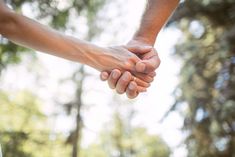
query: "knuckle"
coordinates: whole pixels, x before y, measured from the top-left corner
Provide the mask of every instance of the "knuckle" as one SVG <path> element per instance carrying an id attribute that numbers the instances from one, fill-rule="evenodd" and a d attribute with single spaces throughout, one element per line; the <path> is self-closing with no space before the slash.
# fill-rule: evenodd
<path id="1" fill-rule="evenodd" d="M 133 55 L 129 58 L 131 62 L 136 61 L 138 61 L 139 60 L 137 56 L 135 55 Z"/>
<path id="2" fill-rule="evenodd" d="M 147 83 L 149 84 L 150 83 L 153 81 L 153 78 L 149 76 L 145 76 L 147 77 L 143 77 L 143 80 Z"/>
<path id="3" fill-rule="evenodd" d="M 145 83 L 147 84 L 143 85 L 145 88 L 148 88 L 152 85 L 149 83 Z"/>
<path id="4" fill-rule="evenodd" d="M 122 72 L 118 69 L 115 69 L 111 72 L 120 73 Z"/>
<path id="5" fill-rule="evenodd" d="M 149 77 L 146 79 L 147 84 L 148 83 L 151 83 L 155 80 L 153 78 Z"/>
<path id="6" fill-rule="evenodd" d="M 128 60 L 124 62 L 123 67 L 123 68 L 127 70 L 131 70 L 133 66 L 132 65 L 130 61 Z"/>
<path id="7" fill-rule="evenodd" d="M 130 72 L 128 71 L 126 71 L 125 74 L 126 76 L 131 77 L 132 76 Z"/>

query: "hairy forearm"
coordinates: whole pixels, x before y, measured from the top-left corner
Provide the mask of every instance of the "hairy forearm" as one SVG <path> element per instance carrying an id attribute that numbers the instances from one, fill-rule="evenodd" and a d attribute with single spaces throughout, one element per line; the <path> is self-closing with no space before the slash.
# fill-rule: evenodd
<path id="1" fill-rule="evenodd" d="M 156 38 L 161 29 L 164 25 L 173 12 L 177 6 L 179 2 L 179 0 L 148 0 L 148 3 L 144 14 L 142 18 L 140 26 L 138 30 L 134 36 L 134 39 L 143 40 L 143 42 L 146 42 L 147 44 L 154 45 Z"/>

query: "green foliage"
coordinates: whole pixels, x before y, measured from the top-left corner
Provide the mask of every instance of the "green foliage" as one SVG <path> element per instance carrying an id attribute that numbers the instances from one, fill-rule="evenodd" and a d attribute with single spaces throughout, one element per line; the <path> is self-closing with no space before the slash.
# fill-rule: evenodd
<path id="1" fill-rule="evenodd" d="M 14 115 L 17 115 L 19 121 L 33 122 L 26 118 L 23 114 L 27 114 L 30 119 L 35 120 L 33 124 L 29 123 L 21 124 L 22 123 L 17 121 L 15 117 L 3 119 L 3 124 L 7 125 L 8 124 L 7 120 L 10 121 L 12 120 L 12 124 L 17 126 L 17 128 L 12 127 L 11 131 L 3 127 L 1 134 L 1 141 L 3 145 L 4 157 L 21 156 L 19 157 L 56 156 L 68 156 L 68 151 L 63 146 L 62 142 L 65 139 L 56 135 L 49 130 L 43 130 L 45 127 L 45 123 L 42 123 L 42 130 L 34 128 L 39 124 L 39 122 L 44 120 L 36 116 L 36 113 L 21 109 L 17 110 L 17 105 L 12 105 L 15 107 L 10 110 L 14 111 Z M 106 0 L 73 0 L 63 1 L 64 5 L 61 7 L 61 1 L 55 0 L 48 1 L 44 0 L 32 1 L 34 0 L 11 0 L 13 1 L 8 1 L 10 6 L 16 11 L 20 13 L 24 5 L 29 5 L 37 20 L 42 20 L 55 29 L 62 31 L 68 29 L 68 23 L 74 15 L 86 18 L 88 27 L 87 40 L 90 40 L 101 32 L 101 28 L 97 24 L 98 12 L 106 2 Z M 28 50 L 14 44 L 2 38 L 0 42 L 0 72 L 10 64 L 15 64 L 20 63 L 22 56 L 21 57 L 22 52 L 28 52 Z M 81 129 L 80 123 L 81 119 L 80 114 L 80 106 L 82 106 L 81 98 L 82 92 L 82 81 L 85 75 L 79 72 L 75 72 L 75 76 L 79 75 L 83 76 L 81 79 L 73 79 L 78 85 L 75 99 L 72 103 L 71 109 L 77 109 L 77 129 L 71 132 L 66 142 L 73 144 L 73 152 L 77 151 L 79 150 L 78 141 L 78 135 Z M 30 105 L 25 98 L 22 102 L 25 110 L 29 108 L 25 105 Z M 16 104 L 18 103 L 8 101 L 8 104 Z M 57 138 L 54 140 L 50 140 L 51 135 L 52 136 Z M 24 129 L 18 127 L 19 124 L 24 126 Z M 35 108 L 29 111 L 37 111 L 37 108 Z M 61 151 L 57 149 L 61 147 Z"/>
<path id="2" fill-rule="evenodd" d="M 185 119 L 184 128 L 187 131 L 188 137 L 186 141 L 188 147 L 189 157 L 230 157 L 235 156 L 235 76 L 235 8 L 235 2 L 231 0 L 187 0 L 182 3 L 177 12 L 173 17 L 171 21 L 180 29 L 182 30 L 184 36 L 176 47 L 176 55 L 181 58 L 182 58 L 183 64 L 180 74 L 180 83 L 176 92 L 177 101 L 173 108 L 177 108 L 177 105 L 183 104 L 187 105 L 187 110 L 184 116 Z"/>
<path id="3" fill-rule="evenodd" d="M 61 11 L 56 14 L 58 15 L 53 15 L 52 25 L 56 28 L 65 28 L 66 26 L 67 20 L 69 15 L 69 11 L 67 10 L 65 11 Z"/>
<path id="4" fill-rule="evenodd" d="M 97 144 L 93 144 L 89 145 L 89 147 L 85 149 L 82 149 L 80 153 L 80 156 L 85 157 L 109 157 L 102 146 L 103 145 Z"/>
<path id="5" fill-rule="evenodd" d="M 8 64 L 16 64 L 20 62 L 21 60 L 21 53 L 25 51 L 26 51 L 26 49 L 18 46 L 8 41 L 2 42 L 2 44 L 0 40 L 0 71 L 1 73 L 2 69 L 6 68 Z M 1 40 L 1 36 L 0 38 Z"/>
<path id="6" fill-rule="evenodd" d="M 114 124 L 109 128 L 105 129 L 101 134 L 99 141 L 101 141 L 99 143 L 95 145 L 91 145 L 88 149 L 97 149 L 97 147 L 101 150 L 96 152 L 102 153 L 102 157 L 110 157 L 114 156 L 121 157 L 169 157 L 170 155 L 170 150 L 166 143 L 158 136 L 154 135 L 150 135 L 145 128 L 135 127 L 131 126 L 128 119 L 122 118 L 121 117 L 118 113 L 116 113 L 113 120 L 110 124 Z M 91 156 L 93 155 L 89 154 L 85 157 L 93 157 Z"/>
<path id="7" fill-rule="evenodd" d="M 69 154 L 63 143 L 64 137 L 58 134 L 53 133 L 51 129 L 48 125 L 47 117 L 42 112 L 40 108 L 40 102 L 29 92 L 25 91 L 13 95 L 9 95 L 3 92 L 0 93 L 0 105 L 1 103 L 0 117 L 1 121 L 0 126 L 0 140 L 3 151 L 3 156 L 8 157 L 42 157 L 40 156 L 49 157 L 55 157 L 59 155 L 65 156 Z"/>
<path id="8" fill-rule="evenodd" d="M 8 1 L 10 6 L 16 11 L 20 13 L 24 5 L 28 5 L 36 16 L 36 20 L 41 20 L 49 23 L 47 24 L 58 30 L 63 31 L 68 29 L 68 23 L 74 15 L 79 16 L 86 18 L 88 27 L 87 40 L 90 40 L 101 32 L 101 30 L 97 23 L 98 12 L 106 2 L 106 0 L 70 0 L 66 1 L 50 0 L 52 1 L 42 0 L 35 1 L 31 0 L 11 0 L 13 1 Z M 46 156 L 67 156 L 62 152 L 67 152 L 64 148 L 59 151 L 56 148 L 49 146 L 51 142 L 48 138 L 52 132 L 44 130 L 42 132 L 34 130 L 23 130 L 15 128 L 9 132 L 5 132 L 3 127 L 2 137 L 3 145 L 4 156 L 10 157 L 13 156 L 27 157 Z M 22 55 L 21 57 L 22 52 L 27 52 L 28 50 L 20 47 L 10 42 L 3 38 L 0 42 L 0 72 L 10 64 L 17 63 L 21 61 Z M 77 129 L 72 132 L 69 136 L 67 142 L 71 143 L 72 140 L 73 152 L 77 152 L 79 150 L 78 141 L 78 135 L 81 129 L 80 124 L 80 106 L 82 106 L 81 99 L 79 95 L 82 95 L 82 81 L 74 80 L 78 85 L 76 95 L 75 104 L 74 101 L 70 109 L 77 109 Z M 16 115 L 18 114 L 18 120 L 23 120 L 26 118 L 22 115 L 19 114 L 17 108 L 14 110 Z M 53 144 L 59 145 L 57 147 L 62 147 L 61 143 L 61 139 L 56 139 Z M 36 127 L 32 125 L 28 124 L 23 124 L 30 129 Z M 35 113 L 27 113 L 27 116 L 35 116 Z M 17 124 L 14 117 L 11 119 L 13 120 L 12 124 Z M 43 150 L 44 154 L 40 154 L 39 149 Z M 41 120 L 36 118 L 35 123 Z M 8 145 L 7 143 L 13 143 L 12 145 Z M 51 151 L 47 147 L 55 150 Z M 64 3 L 63 6 L 60 4 L 61 2 Z M 73 75 L 78 75 L 82 73 L 78 73 Z M 31 141 L 36 141 L 36 144 L 35 144 Z M 41 138 L 40 138 L 39 134 L 41 134 Z"/>
<path id="9" fill-rule="evenodd" d="M 71 16 L 72 12 L 70 11 L 75 11 L 76 14 L 84 17 L 87 19 L 89 28 L 88 37 L 89 40 L 102 30 L 97 24 L 97 13 L 106 2 L 106 0 L 70 0 L 66 1 L 65 7 L 59 8 L 59 0 L 49 0 L 51 1 L 43 0 L 39 0 L 35 1 L 31 0 L 13 0 L 9 3 L 15 11 L 21 13 L 22 9 L 25 4 L 31 6 L 32 10 L 36 15 L 36 19 L 41 20 L 48 21 L 48 25 L 49 25 L 58 30 L 65 30 L 67 27 L 68 21 Z M 28 52 L 29 50 L 18 46 L 0 37 L 0 72 L 9 64 L 19 63 L 21 60 L 21 56 L 22 52 Z"/>

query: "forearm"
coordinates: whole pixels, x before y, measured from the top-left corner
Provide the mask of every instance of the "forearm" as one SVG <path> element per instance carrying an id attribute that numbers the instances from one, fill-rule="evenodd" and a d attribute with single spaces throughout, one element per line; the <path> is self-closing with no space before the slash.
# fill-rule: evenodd
<path id="1" fill-rule="evenodd" d="M 156 38 L 161 29 L 164 25 L 173 12 L 176 8 L 179 2 L 179 0 L 148 0 L 148 3 L 144 14 L 142 18 L 140 26 L 138 30 L 134 36 L 134 39 L 142 40 L 144 42 L 151 45 L 154 45 Z"/>
<path id="2" fill-rule="evenodd" d="M 91 66 L 91 59 L 94 58 L 92 49 L 96 48 L 96 46 L 86 42 L 67 36 L 63 35 L 44 26 L 26 17 L 17 14 L 9 10 L 8 10 L 0 15 L 1 19 L 0 34 L 12 41 L 23 46 L 43 52 L 67 59 L 89 65 Z"/>
<path id="3" fill-rule="evenodd" d="M 2 23 L 0 23 L 0 34 L 12 41 L 23 46 L 37 50 L 43 52 L 67 59 L 85 64 L 96 69 L 100 71 L 111 71 L 112 69 L 129 70 L 133 70 L 133 61 L 139 59 L 138 57 L 121 47 L 115 48 L 103 48 L 81 40 L 61 34 L 50 29 L 40 24 L 21 15 L 16 14 L 13 12 L 7 12 L 3 17 L 0 10 L 0 22 L 5 21 Z"/>

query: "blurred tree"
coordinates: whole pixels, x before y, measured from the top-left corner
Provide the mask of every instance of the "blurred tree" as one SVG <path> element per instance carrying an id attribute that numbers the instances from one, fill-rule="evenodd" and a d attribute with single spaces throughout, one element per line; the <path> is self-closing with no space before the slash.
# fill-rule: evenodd
<path id="1" fill-rule="evenodd" d="M 64 104 L 66 111 L 68 111 L 69 115 L 71 115 L 73 110 L 75 114 L 74 116 L 75 118 L 75 129 L 71 131 L 71 132 L 67 140 L 67 144 L 72 144 L 73 149 L 72 150 L 72 157 L 76 157 L 79 156 L 80 152 L 80 146 L 79 144 L 83 125 L 82 121 L 83 122 L 81 114 L 82 107 L 85 105 L 82 99 L 82 96 L 84 92 L 83 87 L 83 82 L 84 82 L 87 75 L 84 69 L 84 65 L 80 65 L 77 70 L 73 73 L 71 79 L 75 84 L 77 88 L 76 90 L 75 99 L 66 104 Z M 91 4 L 87 6 L 86 14 L 88 29 L 85 39 L 88 41 L 90 41 L 95 37 L 101 33 L 102 28 L 98 26 L 98 20 L 100 23 L 100 19 L 98 17 L 98 10 L 105 4 L 106 0 L 102 0 L 96 1 L 90 0 L 92 1 L 88 3 Z"/>
<path id="2" fill-rule="evenodd" d="M 136 116 L 136 111 L 131 102 L 125 99 L 123 100 L 119 97 L 114 96 L 111 104 L 113 109 L 114 109 L 114 113 L 112 118 L 110 122 L 109 122 L 101 133 L 99 143 L 100 147 L 106 152 L 106 156 L 111 157 L 169 157 L 171 152 L 168 146 L 159 136 L 155 135 L 150 135 L 145 128 L 141 127 L 137 127 L 133 125 L 133 121 Z"/>
<path id="3" fill-rule="evenodd" d="M 81 66 L 78 71 L 75 71 L 72 77 L 72 81 L 76 84 L 77 88 L 75 98 L 76 99 L 64 105 L 68 115 L 71 115 L 75 117 L 75 123 L 74 130 L 72 130 L 66 142 L 67 144 L 71 144 L 73 148 L 72 149 L 72 157 L 77 157 L 79 153 L 79 142 L 81 134 L 82 128 L 82 121 L 81 110 L 84 105 L 85 105 L 82 100 L 83 88 L 83 82 L 85 78 L 84 66 Z"/>
<path id="4" fill-rule="evenodd" d="M 59 134 L 53 133 L 48 124 L 47 117 L 42 112 L 40 108 L 40 102 L 33 95 L 26 91 L 24 91 L 10 96 L 4 92 L 0 92 L 0 105 L 1 103 L 0 117 L 1 121 L 0 126 L 0 140 L 2 145 L 3 153 L 3 157 L 39 157 L 43 156 L 48 157 L 56 157 L 59 155 L 68 156 L 68 149 L 65 148 L 63 144 L 65 137 Z"/>
<path id="5" fill-rule="evenodd" d="M 69 20 L 72 14 L 74 14 L 78 16 L 82 16 L 86 18 L 88 26 L 93 30 L 96 30 L 97 34 L 101 29 L 96 25 L 96 21 L 97 13 L 101 7 L 105 4 L 106 0 L 69 0 L 65 1 L 53 0 L 48 1 L 46 0 L 39 0 L 35 1 L 31 0 L 4 0 L 17 12 L 22 12 L 23 7 L 27 5 L 30 6 L 32 13 L 35 14 L 35 18 L 42 21 L 47 21 L 49 25 L 58 30 L 63 30 L 68 29 Z M 29 50 L 16 45 L 0 36 L 0 72 L 9 64 L 19 63 L 21 60 L 21 56 L 22 52 L 29 52 Z M 89 31 L 89 33 L 93 33 L 96 31 Z M 75 28 L 69 28 L 73 30 Z M 94 36 L 93 34 L 88 36 Z"/>
<path id="6" fill-rule="evenodd" d="M 95 156 L 104 157 L 170 157 L 170 150 L 166 143 L 158 136 L 148 134 L 146 128 L 135 127 L 131 126 L 129 120 L 123 118 L 119 113 L 115 113 L 113 120 L 109 123 L 112 124 L 108 129 L 106 124 L 106 127 L 100 135 L 98 140 L 99 142 L 95 144 L 90 145 L 87 149 L 84 149 L 81 154 L 82 157 L 91 157 Z"/>
<path id="7" fill-rule="evenodd" d="M 49 25 L 61 31 L 70 29 L 68 30 L 76 31 L 76 28 L 69 26 L 71 17 L 80 16 L 85 17 L 87 21 L 88 31 L 86 37 L 87 40 L 90 40 L 101 32 L 101 28 L 97 25 L 98 17 L 98 13 L 101 8 L 106 2 L 106 0 L 75 0 L 63 1 L 53 0 L 49 1 L 41 0 L 36 1 L 28 0 L 9 0 L 8 3 L 12 8 L 18 12 L 21 12 L 24 6 L 30 6 L 31 10 L 35 16 L 35 18 L 44 22 L 48 22 Z M 81 108 L 83 105 L 82 101 L 81 96 L 83 92 L 82 88 L 82 84 L 85 77 L 85 74 L 82 67 L 72 75 L 72 80 L 76 83 L 77 87 L 76 96 L 74 100 L 65 105 L 67 109 L 71 110 L 75 109 L 76 117 L 75 129 L 73 130 L 68 138 L 67 143 L 71 144 L 73 148 L 72 151 L 72 157 L 77 157 L 79 146 L 78 142 L 82 125 L 81 124 L 82 120 L 81 113 Z M 22 52 L 27 52 L 28 50 L 20 47 L 2 38 L 0 48 L 0 71 L 9 64 L 14 63 L 19 63 L 21 59 Z"/>
<path id="8" fill-rule="evenodd" d="M 235 157 L 235 0 L 185 0 L 181 4 L 176 13 L 172 18 L 170 22 L 171 25 L 176 26 L 182 31 L 183 35 L 176 47 L 176 55 L 182 59 L 183 63 L 180 75 L 180 82 L 178 87 L 175 92 L 177 99 L 176 103 L 173 105 L 172 110 L 176 109 L 180 109 L 180 105 L 187 105 L 187 110 L 184 116 L 184 125 L 185 133 L 188 135 L 186 140 L 189 157 Z"/>

